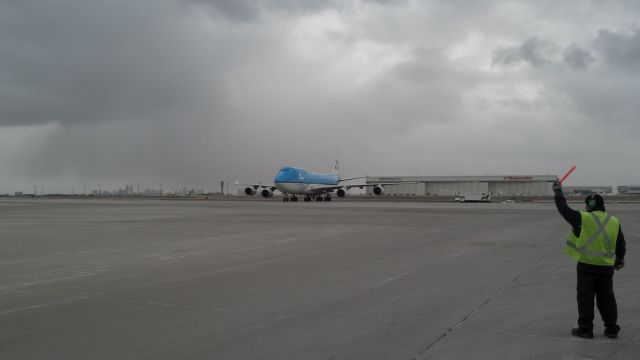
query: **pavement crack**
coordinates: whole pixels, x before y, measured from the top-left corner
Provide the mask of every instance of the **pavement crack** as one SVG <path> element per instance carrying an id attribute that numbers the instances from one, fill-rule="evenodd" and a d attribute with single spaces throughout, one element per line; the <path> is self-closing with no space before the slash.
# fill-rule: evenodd
<path id="1" fill-rule="evenodd" d="M 554 250 L 553 249 L 542 255 L 535 263 L 534 263 L 525 269 L 509 281 L 501 288 L 499 289 L 481 303 L 469 313 L 433 341 L 425 348 L 412 358 L 412 360 L 418 360 L 424 354 L 432 348 L 439 342 L 450 334 L 458 329 L 462 325 L 472 316 L 478 312 L 496 298 L 506 291 L 512 284 L 516 283 L 519 279 L 527 274 L 535 267 L 539 264 Z"/>

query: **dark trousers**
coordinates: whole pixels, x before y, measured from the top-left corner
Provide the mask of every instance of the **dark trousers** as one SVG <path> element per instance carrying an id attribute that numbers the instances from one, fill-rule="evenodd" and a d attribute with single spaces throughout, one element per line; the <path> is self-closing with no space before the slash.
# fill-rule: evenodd
<path id="1" fill-rule="evenodd" d="M 613 280 L 614 268 L 609 266 L 603 266 L 591 265 L 578 262 L 577 267 L 577 297 L 579 317 L 578 322 L 579 327 L 586 330 L 593 330 L 594 308 L 594 296 L 596 299 L 596 303 L 601 316 L 604 322 L 605 327 L 610 328 L 617 328 L 617 305 L 613 289 Z"/>

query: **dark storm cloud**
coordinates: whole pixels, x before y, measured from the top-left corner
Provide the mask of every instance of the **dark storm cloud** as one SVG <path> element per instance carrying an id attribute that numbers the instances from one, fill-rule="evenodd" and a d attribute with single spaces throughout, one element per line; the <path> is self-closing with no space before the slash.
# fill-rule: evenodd
<path id="1" fill-rule="evenodd" d="M 341 7 L 349 2 L 337 0 L 264 0 L 260 1 L 252 0 L 184 0 L 188 2 L 206 7 L 215 15 L 220 15 L 233 21 L 244 22 L 254 22 L 259 20 L 263 12 L 267 10 L 280 10 L 300 14 L 317 12 L 328 8 Z"/>
<path id="2" fill-rule="evenodd" d="M 199 58 L 183 57 L 183 53 L 192 50 L 187 34 L 176 31 L 176 19 L 171 13 L 174 9 L 165 2 L 159 2 L 153 12 L 141 4 L 126 6 L 117 1 L 99 2 L 66 0 L 55 2 L 6 2 L 0 5 L 0 81 L 2 85 L 0 92 L 0 125 L 21 125 L 54 123 L 65 124 L 91 124 L 106 121 L 122 121 L 157 118 L 177 107 L 187 107 L 198 99 L 202 75 L 192 70 Z"/>
<path id="3" fill-rule="evenodd" d="M 635 29 L 628 33 L 618 33 L 606 29 L 602 29 L 598 33 L 595 44 L 609 64 L 616 67 L 631 67 L 635 68 L 640 67 L 640 30 Z"/>

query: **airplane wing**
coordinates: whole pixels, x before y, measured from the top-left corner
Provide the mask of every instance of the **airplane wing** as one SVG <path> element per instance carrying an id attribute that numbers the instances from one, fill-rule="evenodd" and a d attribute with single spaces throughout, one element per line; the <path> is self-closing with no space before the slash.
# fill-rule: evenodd
<path id="1" fill-rule="evenodd" d="M 341 182 L 345 181 L 359 179 L 367 177 L 365 176 L 360 176 L 358 177 L 344 178 L 340 178 L 339 181 Z"/>
<path id="2" fill-rule="evenodd" d="M 362 189 L 366 187 L 371 187 L 391 185 L 408 184 L 415 184 L 419 182 L 391 182 L 387 183 L 379 183 L 359 184 L 352 184 L 340 186 L 347 189 L 348 190 L 356 187 Z"/>
<path id="3" fill-rule="evenodd" d="M 234 184 L 234 185 L 239 186 L 253 187 L 254 189 L 263 188 L 267 188 L 273 190 L 277 189 L 276 188 L 275 185 L 271 184 L 264 184 L 260 183 L 256 184 L 249 184 L 239 183 L 239 181 L 237 179 Z"/>

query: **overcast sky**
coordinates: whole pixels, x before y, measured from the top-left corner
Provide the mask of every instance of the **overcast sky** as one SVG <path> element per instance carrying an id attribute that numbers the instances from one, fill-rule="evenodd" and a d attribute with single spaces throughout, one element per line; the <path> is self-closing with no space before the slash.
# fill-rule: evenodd
<path id="1" fill-rule="evenodd" d="M 344 176 L 373 175 L 561 175 L 573 164 L 578 166 L 567 185 L 640 185 L 640 1 L 540 1 L 283 0 L 0 0 L 0 192 L 33 191 L 34 184 L 48 192 L 97 187 L 113 189 L 129 184 L 169 188 L 199 184 L 207 190 L 218 189 L 220 181 L 271 182 L 279 166 L 292 165 L 327 172 L 338 154 Z"/>

